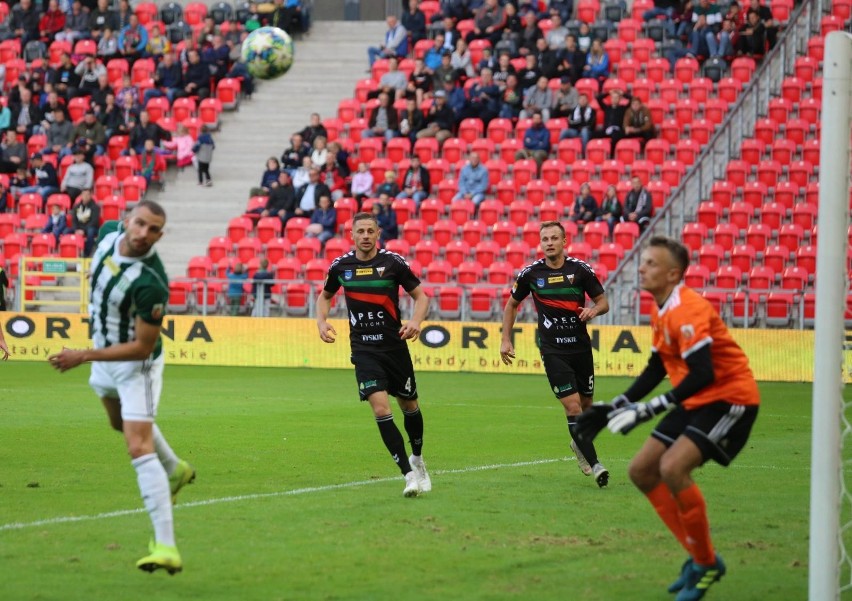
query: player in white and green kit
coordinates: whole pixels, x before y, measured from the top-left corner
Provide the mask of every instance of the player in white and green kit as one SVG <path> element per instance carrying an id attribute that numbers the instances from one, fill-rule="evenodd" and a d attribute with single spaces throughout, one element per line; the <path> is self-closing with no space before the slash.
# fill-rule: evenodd
<path id="1" fill-rule="evenodd" d="M 153 245 L 162 237 L 166 216 L 160 204 L 142 200 L 122 222 L 107 222 L 101 229 L 98 244 L 91 263 L 91 292 L 89 308 L 94 349 L 78 350 L 66 349 L 48 359 L 61 373 L 87 362 L 93 362 L 89 384 L 101 398 L 113 428 L 124 433 L 142 497 L 153 524 L 155 537 L 149 548 L 149 554 L 136 563 L 140 569 L 151 572 L 161 568 L 173 574 L 182 570 L 182 561 L 175 544 L 172 511 L 174 496 L 183 486 L 193 481 L 195 473 L 191 465 L 177 457 L 154 422 L 162 386 L 163 360 L 160 331 L 169 295 L 167 275 Z"/>

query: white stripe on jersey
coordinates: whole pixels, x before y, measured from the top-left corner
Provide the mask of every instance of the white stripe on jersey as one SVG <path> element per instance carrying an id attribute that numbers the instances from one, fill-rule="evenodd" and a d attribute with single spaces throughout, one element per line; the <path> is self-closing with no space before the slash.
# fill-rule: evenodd
<path id="1" fill-rule="evenodd" d="M 121 306 L 125 301 L 131 285 L 143 271 L 143 266 L 141 262 L 135 262 L 122 273 L 114 274 L 108 265 L 103 268 L 97 282 L 93 282 L 92 291 L 92 301 L 89 308 L 93 326 L 92 336 L 95 348 L 102 348 L 108 344 L 117 344 L 121 338 L 121 325 L 123 316 L 120 310 Z M 122 278 L 120 282 L 113 286 L 110 293 L 104 331 L 101 327 L 102 316 L 101 311 L 104 290 L 118 277 Z M 135 336 L 135 322 L 132 318 L 127 320 L 126 340 L 132 340 Z"/>
<path id="2" fill-rule="evenodd" d="M 91 290 L 89 313 L 92 326 L 92 337 L 94 348 L 103 348 L 110 344 L 118 344 L 122 337 L 121 329 L 123 317 L 121 309 L 134 282 L 144 273 L 150 273 L 161 280 L 159 276 L 139 259 L 120 256 L 117 246 L 122 233 L 116 232 L 107 235 L 98 246 L 91 265 L 92 276 L 103 261 L 110 261 L 101 270 L 98 280 L 90 282 Z M 135 340 L 135 321 L 132 317 L 133 307 L 129 307 L 124 335 L 126 340 Z M 101 309 L 104 299 L 103 293 L 117 278 L 121 280 L 111 287 L 105 324 L 102 325 Z M 120 266 L 131 263 L 122 273 Z"/>

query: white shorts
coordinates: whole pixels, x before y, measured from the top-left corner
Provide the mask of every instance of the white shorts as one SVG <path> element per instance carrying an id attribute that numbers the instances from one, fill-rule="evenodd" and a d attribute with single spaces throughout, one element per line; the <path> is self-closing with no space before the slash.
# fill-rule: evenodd
<path id="1" fill-rule="evenodd" d="M 154 422 L 162 388 L 164 360 L 162 353 L 158 358 L 153 360 L 118 362 L 93 362 L 89 382 L 93 390 L 102 398 L 119 398 L 121 405 L 122 420 Z"/>

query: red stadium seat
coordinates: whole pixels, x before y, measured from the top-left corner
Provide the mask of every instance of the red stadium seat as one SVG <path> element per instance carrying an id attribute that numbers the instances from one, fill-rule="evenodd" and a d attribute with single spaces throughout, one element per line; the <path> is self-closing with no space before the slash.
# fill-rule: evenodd
<path id="1" fill-rule="evenodd" d="M 294 244 L 304 237 L 305 230 L 309 224 L 309 219 L 302 217 L 295 217 L 288 220 L 284 230 L 285 236 L 290 242 Z"/>
<path id="2" fill-rule="evenodd" d="M 586 243 L 590 244 L 592 248 L 600 248 L 609 237 L 609 227 L 607 223 L 603 221 L 593 221 L 586 223 L 583 227 L 583 239 Z"/>
<path id="3" fill-rule="evenodd" d="M 598 260 L 610 271 L 615 270 L 622 260 L 624 256 L 625 252 L 624 248 L 618 243 L 606 243 L 598 248 Z"/>
<path id="4" fill-rule="evenodd" d="M 513 241 L 506 245 L 505 257 L 506 261 L 512 265 L 516 269 L 520 269 L 528 263 L 531 256 L 530 253 L 530 247 L 526 242 L 520 241 Z"/>
<path id="5" fill-rule="evenodd" d="M 463 119 L 459 125 L 458 137 L 464 140 L 469 144 L 473 142 L 474 140 L 483 136 L 484 132 L 484 127 L 482 121 L 476 118 L 466 118 L 468 119 Z"/>
<path id="6" fill-rule="evenodd" d="M 732 248 L 736 244 L 739 237 L 739 232 L 740 228 L 735 224 L 731 223 L 721 223 L 713 229 L 713 238 L 714 242 L 720 245 L 727 250 Z"/>
<path id="7" fill-rule="evenodd" d="M 778 244 L 787 248 L 790 252 L 794 252 L 802 243 L 804 236 L 804 230 L 800 225 L 792 223 L 782 225 L 778 232 L 777 241 Z M 815 244 L 813 240 L 810 243 Z"/>
<path id="8" fill-rule="evenodd" d="M 686 270 L 684 274 L 684 282 L 686 286 L 693 288 L 700 289 L 704 288 L 709 284 L 710 278 L 710 270 L 706 267 L 702 265 L 690 265 Z"/>
<path id="9" fill-rule="evenodd" d="M 561 221 L 565 215 L 565 209 L 563 203 L 558 200 L 544 200 L 539 207 L 538 212 L 539 222 L 549 221 Z"/>
<path id="10" fill-rule="evenodd" d="M 449 283 L 453 278 L 453 267 L 448 261 L 436 259 L 427 264 L 426 269 L 426 281 L 429 283 Z"/>
<path id="11" fill-rule="evenodd" d="M 721 265 L 725 257 L 725 251 L 720 245 L 713 243 L 702 244 L 698 251 L 698 256 L 699 264 L 707 268 L 710 273 L 714 273 Z"/>
<path id="12" fill-rule="evenodd" d="M 807 287 L 809 278 L 809 273 L 804 267 L 796 266 L 792 266 L 785 269 L 781 275 L 781 288 L 787 290 L 793 290 L 801 292 Z"/>
<path id="13" fill-rule="evenodd" d="M 240 262 L 245 263 L 254 258 L 262 254 L 262 243 L 258 238 L 246 237 L 237 242 L 236 246 L 237 252 L 237 257 Z"/>
<path id="14" fill-rule="evenodd" d="M 694 223 L 686 223 L 682 228 L 681 240 L 684 245 L 692 251 L 697 251 L 699 247 L 703 244 L 708 232 L 707 226 L 702 223 Z"/>
<path id="15" fill-rule="evenodd" d="M 718 82 L 717 86 L 719 97 L 728 102 L 733 104 L 736 100 L 743 87 L 743 82 L 739 79 L 732 77 L 724 78 Z"/>
<path id="16" fill-rule="evenodd" d="M 437 243 L 443 247 L 447 247 L 455 237 L 458 232 L 459 226 L 454 221 L 446 219 L 441 219 L 434 223 L 432 227 L 432 237 Z"/>
<path id="17" fill-rule="evenodd" d="M 721 205 L 712 201 L 704 201 L 699 204 L 697 211 L 697 221 L 703 224 L 709 229 L 714 228 L 722 219 L 724 210 Z"/>
<path id="18" fill-rule="evenodd" d="M 414 258 L 423 265 L 427 265 L 437 258 L 440 255 L 441 247 L 435 240 L 428 239 L 426 240 L 420 240 L 413 245 L 414 253 Z"/>
<path id="19" fill-rule="evenodd" d="M 760 211 L 760 221 L 773 229 L 778 229 L 783 221 L 786 217 L 786 207 L 776 202 L 772 201 L 762 204 Z"/>

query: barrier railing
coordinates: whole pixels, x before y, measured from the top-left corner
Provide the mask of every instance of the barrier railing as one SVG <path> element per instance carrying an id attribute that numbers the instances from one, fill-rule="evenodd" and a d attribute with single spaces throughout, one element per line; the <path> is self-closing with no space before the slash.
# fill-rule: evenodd
<path id="1" fill-rule="evenodd" d="M 695 220 L 698 204 L 709 197 L 713 182 L 724 178 L 726 165 L 731 158 L 738 155 L 742 139 L 752 132 L 756 122 L 766 110 L 769 98 L 779 92 L 784 77 L 793 70 L 796 58 L 806 53 L 808 40 L 819 31 L 821 19 L 830 6 L 829 0 L 810 0 L 797 7 L 791 16 L 775 47 L 766 56 L 720 126 L 699 155 L 694 166 L 690 169 L 665 204 L 656 214 L 646 230 L 618 267 L 610 273 L 606 284 L 611 310 L 603 319 L 603 324 L 638 324 L 640 315 L 638 272 L 639 258 L 643 243 L 653 235 L 666 235 L 679 239 L 684 224 Z M 802 327 L 803 320 L 798 320 L 798 327 Z M 742 325 L 729 321 L 731 325 Z"/>
<path id="2" fill-rule="evenodd" d="M 88 278 L 89 258 L 33 257 L 21 257 L 20 262 L 18 293 L 15 304 L 19 311 L 38 311 L 45 310 L 56 311 L 64 308 L 72 311 L 87 312 L 89 291 Z"/>

